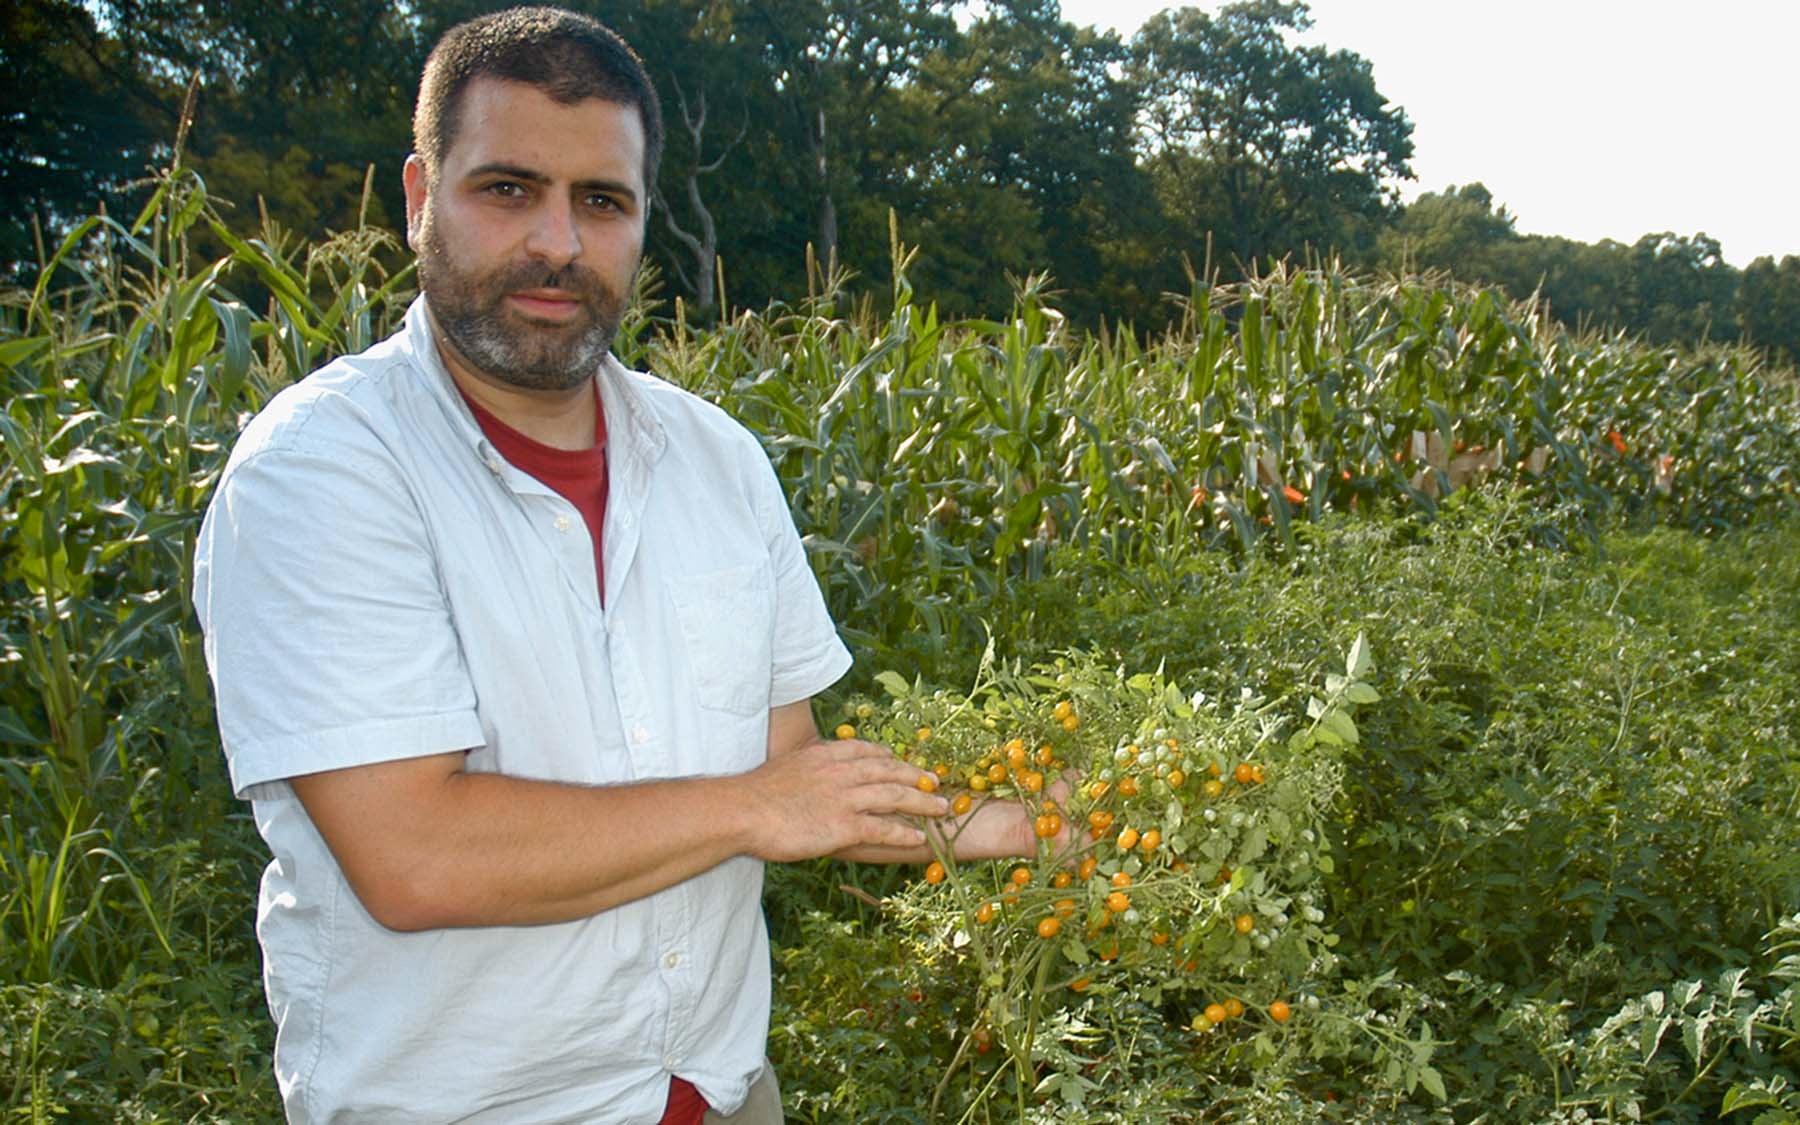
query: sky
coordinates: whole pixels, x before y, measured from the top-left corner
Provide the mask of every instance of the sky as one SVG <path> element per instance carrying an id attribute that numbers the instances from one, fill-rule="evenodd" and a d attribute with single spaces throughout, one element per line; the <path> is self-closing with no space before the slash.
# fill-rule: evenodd
<path id="1" fill-rule="evenodd" d="M 1403 199 L 1479 180 L 1525 233 L 1633 243 L 1645 233 L 1707 234 L 1720 241 L 1726 261 L 1741 268 L 1760 256 L 1800 255 L 1800 0 L 1310 0 L 1313 27 L 1298 42 L 1352 51 L 1370 60 L 1378 90 L 1413 121 L 1415 181 L 1400 184 Z M 1166 0 L 1061 0 L 1066 21 L 1115 29 L 1127 39 L 1147 17 L 1172 5 Z M 1216 12 L 1217 0 L 1202 0 L 1194 6 Z"/>

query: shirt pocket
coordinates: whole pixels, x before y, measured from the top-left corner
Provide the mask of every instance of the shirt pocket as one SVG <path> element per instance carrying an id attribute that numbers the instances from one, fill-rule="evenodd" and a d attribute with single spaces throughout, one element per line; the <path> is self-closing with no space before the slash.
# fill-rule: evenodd
<path id="1" fill-rule="evenodd" d="M 697 701 L 703 707 L 743 716 L 756 716 L 768 709 L 772 669 L 772 645 L 774 614 L 773 582 L 766 565 L 750 565 L 668 579 L 669 592 L 688 657 Z"/>

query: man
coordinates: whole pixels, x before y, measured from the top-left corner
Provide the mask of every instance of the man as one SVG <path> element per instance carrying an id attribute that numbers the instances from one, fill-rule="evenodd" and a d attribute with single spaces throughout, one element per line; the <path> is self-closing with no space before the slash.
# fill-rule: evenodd
<path id="1" fill-rule="evenodd" d="M 770 971 L 760 901 L 762 862 L 835 855 L 887 862 L 925 859 L 919 820 L 945 814 L 914 768 L 866 742 L 820 742 L 808 701 L 848 668 L 760 443 L 715 408 L 654 378 L 626 371 L 608 354 L 639 260 L 662 129 L 656 95 L 630 48 L 592 20 L 552 9 L 522 9 L 482 18 L 449 31 L 426 65 L 404 182 L 422 295 L 395 336 L 289 387 L 243 432 L 201 531 L 195 586 L 229 767 L 271 850 L 257 914 L 281 1094 L 292 1121 L 537 1121 L 780 1120 L 779 1098 L 764 1061 Z M 965 855 L 1030 854 L 1034 841 L 1022 815 L 995 807 L 960 836 Z"/>

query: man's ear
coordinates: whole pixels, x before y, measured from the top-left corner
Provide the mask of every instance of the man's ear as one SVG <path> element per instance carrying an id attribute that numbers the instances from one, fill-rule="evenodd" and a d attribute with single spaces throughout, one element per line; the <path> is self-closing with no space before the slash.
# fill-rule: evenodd
<path id="1" fill-rule="evenodd" d="M 418 236 L 430 190 L 429 174 L 424 161 L 416 152 L 408 156 L 403 167 L 403 183 L 406 207 L 406 235 L 409 246 L 417 249 Z"/>

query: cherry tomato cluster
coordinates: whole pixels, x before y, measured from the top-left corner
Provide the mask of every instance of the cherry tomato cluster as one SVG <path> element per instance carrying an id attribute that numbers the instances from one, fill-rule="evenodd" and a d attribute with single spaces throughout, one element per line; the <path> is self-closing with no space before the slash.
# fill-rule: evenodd
<path id="1" fill-rule="evenodd" d="M 1287 981 L 1312 969 L 1325 936 L 1313 884 L 1330 862 L 1318 849 L 1308 776 L 1283 774 L 1280 742 L 1259 738 L 1257 725 L 1170 703 L 1167 691 L 1145 697 L 1113 692 L 971 700 L 908 693 L 871 729 L 928 774 L 920 787 L 944 793 L 958 822 L 996 801 L 1015 802 L 1032 827 L 1038 854 L 1022 863 L 958 862 L 949 848 L 926 867 L 919 893 L 904 897 L 906 916 L 937 934 L 948 924 L 981 974 L 988 1027 L 998 1027 L 1033 992 L 1079 1001 L 1096 992 L 1152 985 L 1162 994 L 1230 994 L 1230 999 L 1204 1003 L 1189 1025 L 1199 1032 L 1242 1017 L 1253 994 L 1276 1025 L 1291 1019 Z"/>

